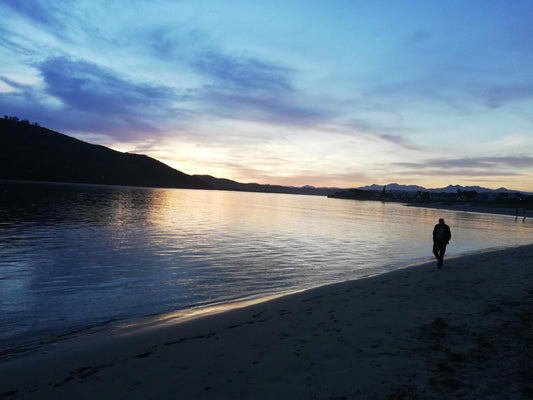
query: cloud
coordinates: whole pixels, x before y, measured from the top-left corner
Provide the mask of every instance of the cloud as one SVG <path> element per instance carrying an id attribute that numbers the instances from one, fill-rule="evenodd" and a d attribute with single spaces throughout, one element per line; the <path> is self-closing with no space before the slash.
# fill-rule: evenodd
<path id="1" fill-rule="evenodd" d="M 385 141 L 390 142 L 397 145 L 405 148 L 411 150 L 419 150 L 422 148 L 419 146 L 415 145 L 408 141 L 400 135 L 385 134 L 381 133 L 382 134 L 376 134 L 377 137 Z"/>
<path id="2" fill-rule="evenodd" d="M 533 168 L 533 157 L 527 156 L 509 156 L 505 157 L 486 157 L 470 158 L 446 160 L 434 160 L 426 165 L 447 168 L 455 168 L 459 167 L 474 168 L 491 168 L 498 167 L 521 168 L 526 168 L 528 167 Z"/>
<path id="3" fill-rule="evenodd" d="M 25 90 L 29 87 L 28 86 L 20 83 L 8 78 L 0 76 L 0 81 L 2 81 L 12 88 L 20 90 Z"/>
<path id="4" fill-rule="evenodd" d="M 101 133 L 118 138 L 127 139 L 138 134 L 162 134 L 163 122 L 186 120 L 190 118 L 188 111 L 177 106 L 181 98 L 174 90 L 168 87 L 133 82 L 117 75 L 112 71 L 82 60 L 76 60 L 64 57 L 53 57 L 35 65 L 39 70 L 44 82 L 44 88 L 39 89 L 35 87 L 14 82 L 4 77 L 0 77 L 2 81 L 18 90 L 14 93 L 0 93 L 0 106 L 5 110 L 23 116 L 31 115 L 31 119 L 45 124 L 49 121 L 51 127 L 60 124 L 61 129 Z"/>
<path id="5" fill-rule="evenodd" d="M 212 82 L 204 86 L 198 95 L 209 113 L 226 118 L 254 120 L 277 124 L 285 124 L 302 126 L 325 121 L 333 117 L 334 113 L 323 106 L 319 107 L 309 103 L 305 95 L 296 90 L 292 82 L 292 77 L 295 71 L 291 69 L 271 63 L 265 62 L 255 58 L 232 56 L 211 50 L 197 57 L 192 65 L 194 70 Z"/>
<path id="6" fill-rule="evenodd" d="M 98 113 L 104 115 L 138 112 L 156 109 L 177 97 L 170 89 L 164 87 L 133 83 L 117 76 L 110 71 L 88 62 L 74 60 L 62 57 L 48 59 L 39 65 L 40 70 L 44 79 L 48 93 L 54 95 L 69 107 L 85 111 Z"/>
<path id="7" fill-rule="evenodd" d="M 205 88 L 201 96 L 207 111 L 216 116 L 233 119 L 267 122 L 265 123 L 300 126 L 305 126 L 317 123 L 324 122 L 332 116 L 329 111 L 316 107 L 301 105 L 296 101 L 291 101 L 288 96 L 255 96 L 250 93 L 234 91 L 227 91 L 212 87 Z"/>
<path id="8" fill-rule="evenodd" d="M 529 170 L 533 170 L 533 157 L 529 156 L 506 156 L 502 157 L 483 157 L 469 158 L 447 159 L 442 160 L 436 159 L 418 162 L 397 162 L 392 165 L 414 171 L 421 175 L 454 175 L 477 176 L 512 176 L 519 175 L 525 171 Z"/>
<path id="9" fill-rule="evenodd" d="M 395 127 L 387 127 L 382 124 L 362 119 L 351 119 L 348 124 L 344 125 L 342 130 L 353 136 L 361 136 L 361 135 L 373 137 L 403 148 L 410 150 L 421 150 L 420 146 L 414 144 L 401 135 L 395 132 L 401 131 L 401 128 Z"/>
<path id="10" fill-rule="evenodd" d="M 37 23 L 48 26 L 60 26 L 62 25 L 58 16 L 59 9 L 51 2 L 30 1 L 32 2 L 13 0 L 4 0 L 3 3 L 11 8 L 19 14 Z"/>
<path id="11" fill-rule="evenodd" d="M 0 47 L 5 48 L 9 52 L 13 52 L 10 54 L 17 54 L 26 56 L 31 55 L 29 56 L 36 54 L 35 44 L 30 41 L 22 36 L 0 27 Z"/>
<path id="12" fill-rule="evenodd" d="M 447 176 L 454 177 L 461 177 L 461 179 L 473 178 L 490 177 L 518 177 L 524 175 L 520 172 L 494 171 L 480 171 L 468 169 L 441 170 L 437 169 L 428 169 L 426 170 L 419 170 L 413 171 L 409 174 L 401 174 L 403 175 L 426 176 L 436 178 Z"/>
<path id="13" fill-rule="evenodd" d="M 492 87 L 484 90 L 485 105 L 492 109 L 499 108 L 511 102 L 527 100 L 533 100 L 533 83 L 524 83 L 519 85 L 515 85 Z"/>
<path id="14" fill-rule="evenodd" d="M 419 44 L 419 43 L 427 41 L 432 35 L 430 31 L 421 29 L 416 31 L 410 36 L 409 37 L 407 41 L 408 44 Z"/>
<path id="15" fill-rule="evenodd" d="M 184 24 L 177 24 L 174 22 L 169 25 L 157 25 L 146 28 L 138 38 L 139 45 L 155 55 L 159 61 L 165 61 L 175 63 L 190 64 L 194 64 L 194 60 L 198 59 L 198 54 L 206 51 L 205 48 L 210 48 L 212 40 L 207 31 Z"/>
<path id="16" fill-rule="evenodd" d="M 205 31 L 187 26 L 163 26 L 149 31 L 147 43 L 151 50 L 161 59 L 179 66 L 187 74 L 193 73 L 191 84 L 195 87 L 188 90 L 189 100 L 199 106 L 202 113 L 209 118 L 217 118 L 265 122 L 272 124 L 304 126 L 328 120 L 335 114 L 322 105 L 318 106 L 307 96 L 295 87 L 294 80 L 298 74 L 297 70 L 256 57 L 227 53 L 217 48 L 216 41 Z"/>
<path id="17" fill-rule="evenodd" d="M 289 76 L 293 72 L 289 69 L 276 65 L 267 63 L 254 58 L 234 57 L 228 56 L 217 52 L 211 51 L 201 55 L 195 60 L 193 64 L 197 71 L 204 75 L 212 78 L 224 88 L 236 90 L 248 90 L 256 92 L 269 94 L 289 91 L 293 91 Z"/>
<path id="18" fill-rule="evenodd" d="M 52 57 L 33 64 L 45 84 L 41 88 L 17 83 L 5 77 L 0 77 L 6 84 L 17 89 L 16 93 L 0 93 L 0 106 L 10 114 L 24 116 L 56 128 L 85 132 L 100 133 L 125 140 L 132 139 L 141 134 L 156 135 L 164 134 L 163 129 L 169 130 L 173 126 L 181 127 L 191 123 L 200 113 L 202 118 L 220 117 L 283 124 L 303 125 L 327 120 L 332 115 L 320 108 L 305 105 L 293 89 L 286 69 L 252 59 L 244 59 L 220 56 L 215 66 L 202 65 L 198 70 L 212 78 L 215 84 L 206 85 L 199 89 L 178 88 L 132 81 L 111 70 L 87 61 L 65 57 Z M 193 111 L 191 103 L 200 108 Z M 210 56 L 214 62 L 214 52 Z M 231 71 L 223 71 L 226 66 Z"/>

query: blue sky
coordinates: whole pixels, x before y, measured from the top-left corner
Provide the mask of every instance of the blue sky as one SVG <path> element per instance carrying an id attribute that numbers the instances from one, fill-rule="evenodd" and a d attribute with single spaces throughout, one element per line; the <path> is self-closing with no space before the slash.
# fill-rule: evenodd
<path id="1" fill-rule="evenodd" d="M 244 182 L 347 187 L 395 182 L 435 187 L 458 184 L 533 191 L 533 5 L 531 1 L 401 1 L 328 0 L 286 1 L 200 1 L 112 1 L 2 0 L 0 10 L 0 113 L 17 116 L 81 139 L 120 150 L 148 154 L 188 174 L 208 174 Z"/>

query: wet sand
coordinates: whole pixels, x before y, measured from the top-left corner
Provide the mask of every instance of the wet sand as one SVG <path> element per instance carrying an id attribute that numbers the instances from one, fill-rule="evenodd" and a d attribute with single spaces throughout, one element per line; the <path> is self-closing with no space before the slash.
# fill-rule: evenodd
<path id="1" fill-rule="evenodd" d="M 15 399 L 400 399 L 516 399 L 533 398 L 533 245 L 469 255 L 445 260 L 444 269 L 437 269 L 434 261 L 367 278 L 331 285 L 180 323 L 83 337 L 43 347 L 40 351 L 0 361 L 0 398 Z"/>

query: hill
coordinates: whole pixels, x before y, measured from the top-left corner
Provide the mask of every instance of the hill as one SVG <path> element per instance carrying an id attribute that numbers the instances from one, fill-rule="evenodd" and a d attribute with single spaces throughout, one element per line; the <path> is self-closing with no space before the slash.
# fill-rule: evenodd
<path id="1" fill-rule="evenodd" d="M 189 175 L 174 169 L 159 161 L 145 155 L 118 152 L 104 146 L 91 144 L 31 123 L 26 120 L 20 121 L 16 118 L 6 117 L 0 120 L 0 179 L 46 181 L 174 188 L 214 189 L 219 190 L 311 195 L 370 200 L 370 199 L 408 201 L 443 200 L 446 194 L 462 197 L 474 194 L 480 201 L 481 195 L 488 196 L 495 194 L 508 198 L 510 190 L 503 188 L 493 190 L 475 186 L 449 186 L 444 188 L 430 189 L 414 185 L 401 185 L 394 183 L 386 185 L 386 196 L 382 193 L 384 185 L 371 185 L 355 189 L 321 188 L 310 186 L 299 187 L 237 182 L 232 180 L 205 175 Z"/>
<path id="2" fill-rule="evenodd" d="M 64 182 L 156 187 L 210 189 L 209 185 L 200 179 L 174 169 L 159 161 L 145 155 L 122 153 L 103 146 L 91 144 L 45 128 L 11 118 L 0 119 L 0 179 L 11 179 Z"/>
<path id="3" fill-rule="evenodd" d="M 306 195 L 313 195 L 326 196 L 334 193 L 341 189 L 338 188 L 318 188 L 311 186 L 296 187 L 290 186 L 274 185 L 251 183 L 241 183 L 231 180 L 223 178 L 218 178 L 208 175 L 192 175 L 201 179 L 208 184 L 214 189 L 220 190 L 239 191 L 253 192 L 274 193 L 299 194 Z"/>

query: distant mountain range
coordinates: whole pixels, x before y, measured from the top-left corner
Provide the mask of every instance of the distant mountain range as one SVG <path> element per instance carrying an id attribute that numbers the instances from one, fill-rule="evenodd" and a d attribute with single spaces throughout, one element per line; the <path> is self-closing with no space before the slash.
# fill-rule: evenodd
<path id="1" fill-rule="evenodd" d="M 0 118 L 0 179 L 45 181 L 118 185 L 175 188 L 209 189 L 239 191 L 296 194 L 328 196 L 344 189 L 338 188 L 319 188 L 311 186 L 299 187 L 250 183 L 240 183 L 232 180 L 205 175 L 189 175 L 175 169 L 153 158 L 144 155 L 119 152 L 100 145 L 91 144 L 45 128 L 25 120 L 20 121 L 13 117 Z M 444 188 L 428 189 L 420 186 L 393 183 L 386 185 L 387 192 L 397 191 L 442 193 L 474 190 L 479 193 L 488 192 L 513 192 L 504 188 L 493 190 L 476 186 L 466 186 L 451 185 Z M 383 185 L 369 185 L 357 189 L 369 191 L 383 191 Z"/>
<path id="2" fill-rule="evenodd" d="M 311 186 L 295 187 L 276 185 L 265 185 L 254 183 L 241 183 L 227 179 L 217 178 L 207 175 L 188 175 L 154 159 L 145 155 L 118 152 L 103 146 L 90 144 L 68 136 L 13 117 L 8 117 L 0 120 L 0 179 L 102 184 L 154 187 L 208 189 L 259 192 L 316 195 L 326 195 L 336 192 L 339 188 L 316 188 Z"/>
<path id="3" fill-rule="evenodd" d="M 517 192 L 512 190 L 504 188 L 494 189 L 485 188 L 478 186 L 470 186 L 450 185 L 446 187 L 442 188 L 434 188 L 428 189 L 420 186 L 414 185 L 403 185 L 395 183 L 385 185 L 386 191 L 398 191 L 415 192 L 422 191 L 420 192 L 439 193 L 457 193 L 459 190 L 464 191 L 475 191 L 479 193 L 490 193 L 488 192 L 500 193 Z M 384 186 L 384 185 L 378 185 L 375 184 L 367 186 L 357 188 L 363 190 L 378 191 L 382 191 Z"/>
<path id="4" fill-rule="evenodd" d="M 216 178 L 209 175 L 192 175 L 198 178 L 210 185 L 210 186 L 219 190 L 243 191 L 252 192 L 277 193 L 312 195 L 326 196 L 334 193 L 341 189 L 338 188 L 318 188 L 311 186 L 296 187 L 276 185 L 269 185 L 253 183 L 241 183 L 231 180 L 223 178 Z"/>

